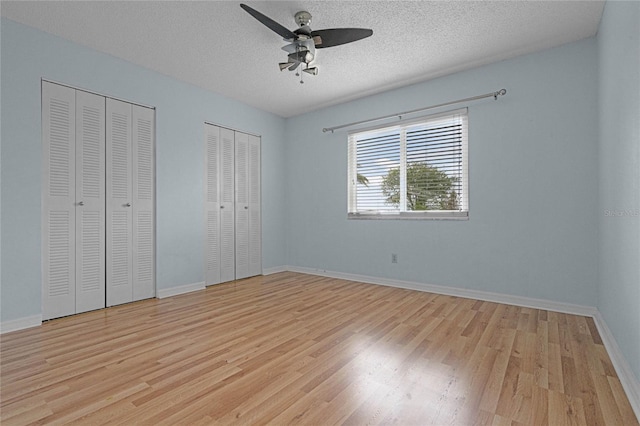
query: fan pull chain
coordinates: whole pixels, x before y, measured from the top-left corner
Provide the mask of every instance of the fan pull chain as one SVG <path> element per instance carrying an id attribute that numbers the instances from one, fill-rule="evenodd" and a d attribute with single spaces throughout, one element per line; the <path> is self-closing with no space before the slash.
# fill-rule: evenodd
<path id="1" fill-rule="evenodd" d="M 300 84 L 303 84 L 302 76 L 300 72 L 300 67 L 298 67 L 295 75 L 298 77 L 300 77 Z M 300 45 L 297 45 L 296 48 L 296 52 L 298 55 L 298 59 L 300 59 L 300 55 L 301 49 Z"/>

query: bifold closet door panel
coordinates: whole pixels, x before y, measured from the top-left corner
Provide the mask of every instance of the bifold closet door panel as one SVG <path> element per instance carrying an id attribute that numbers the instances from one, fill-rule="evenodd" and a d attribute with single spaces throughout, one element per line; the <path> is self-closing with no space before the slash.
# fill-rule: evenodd
<path id="1" fill-rule="evenodd" d="M 260 171 L 260 137 L 236 132 L 235 156 L 236 170 L 235 176 L 236 188 L 236 279 L 244 278 L 261 274 L 261 218 Z"/>
<path id="2" fill-rule="evenodd" d="M 76 213 L 75 184 L 75 90 L 43 81 L 42 86 L 43 181 L 42 192 L 42 271 L 43 281 L 42 310 L 43 320 L 69 315 L 75 313 L 75 278 L 76 274 L 75 257 L 75 219 Z"/>
<path id="3" fill-rule="evenodd" d="M 220 267 L 220 216 L 219 177 L 218 179 L 219 168 L 220 128 L 209 124 L 205 124 L 205 153 L 204 157 L 205 163 L 204 167 L 205 173 L 205 178 L 204 182 L 205 190 L 205 233 L 206 237 L 205 242 L 205 285 L 217 284 L 221 282 L 220 276 L 221 272 Z"/>
<path id="4" fill-rule="evenodd" d="M 155 296 L 154 225 L 154 167 L 155 113 L 153 109 L 132 105 L 133 128 L 132 133 L 133 185 L 132 203 L 133 225 L 133 301 L 150 298 Z"/>
<path id="5" fill-rule="evenodd" d="M 76 145 L 75 149 L 76 177 L 75 189 L 76 195 L 76 281 L 75 289 L 76 295 L 76 303 L 75 314 L 105 307 L 105 161 L 105 97 L 81 91 L 76 91 Z"/>
<path id="6" fill-rule="evenodd" d="M 235 137 L 235 231 L 236 235 L 235 242 L 235 259 L 236 279 L 241 279 L 250 276 L 249 271 L 249 185 L 248 143 L 249 137 L 246 133 L 236 132 Z"/>
<path id="7" fill-rule="evenodd" d="M 235 203 L 234 186 L 234 176 L 235 170 L 234 163 L 235 151 L 234 146 L 235 132 L 224 128 L 220 128 L 220 160 L 219 164 L 220 170 L 219 176 L 220 180 L 220 279 L 222 283 L 236 279 L 235 262 L 235 216 L 234 207 Z"/>
<path id="8" fill-rule="evenodd" d="M 249 276 L 262 275 L 261 226 L 261 139 L 257 136 L 249 135 L 248 148 L 248 218 L 248 241 L 249 245 L 248 254 L 248 272 Z"/>
<path id="9" fill-rule="evenodd" d="M 133 301 L 132 262 L 133 235 L 132 182 L 132 108 L 131 104 L 107 98 L 106 109 L 106 212 L 107 219 L 106 226 L 107 306 L 116 305 Z"/>

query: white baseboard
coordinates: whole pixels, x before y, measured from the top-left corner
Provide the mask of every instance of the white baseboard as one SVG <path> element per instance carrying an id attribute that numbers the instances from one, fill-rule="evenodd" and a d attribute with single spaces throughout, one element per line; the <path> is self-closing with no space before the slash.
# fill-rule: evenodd
<path id="1" fill-rule="evenodd" d="M 0 323 L 0 334 L 2 334 L 10 332 L 29 328 L 33 327 L 40 326 L 42 322 L 42 315 L 38 314 L 27 317 L 21 318 Z"/>
<path id="2" fill-rule="evenodd" d="M 30 316 L 0 323 L 0 334 L 1 334 L 42 325 L 42 314 Z M 163 289 L 158 289 L 156 297 L 160 299 L 177 295 L 205 289 L 205 282 L 199 282 Z"/>
<path id="3" fill-rule="evenodd" d="M 627 396 L 637 418 L 640 419 L 640 382 L 633 372 L 631 367 L 622 353 L 611 331 L 605 321 L 599 310 L 593 317 L 597 328 L 601 338 Z"/>
<path id="4" fill-rule="evenodd" d="M 187 293 L 205 289 L 205 282 L 196 282 L 198 283 L 187 284 L 179 286 L 163 289 L 159 289 L 157 292 L 157 298 L 160 299 Z"/>
<path id="5" fill-rule="evenodd" d="M 277 273 L 286 272 L 290 270 L 287 266 L 277 266 L 279 267 L 275 267 L 263 269 L 263 271 L 262 275 L 269 275 Z"/>
<path id="6" fill-rule="evenodd" d="M 461 297 L 532 308 L 585 316 L 593 316 L 598 310 L 594 307 L 586 306 L 527 297 L 451 287 L 415 282 L 338 272 L 324 270 L 311 268 L 288 266 L 287 269 L 289 271 L 329 277 L 387 286 Z"/>

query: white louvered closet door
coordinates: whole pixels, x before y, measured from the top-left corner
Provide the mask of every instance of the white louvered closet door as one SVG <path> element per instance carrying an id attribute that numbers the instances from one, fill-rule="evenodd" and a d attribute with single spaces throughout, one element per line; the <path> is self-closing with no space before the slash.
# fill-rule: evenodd
<path id="1" fill-rule="evenodd" d="M 220 257 L 220 216 L 219 177 L 220 128 L 216 126 L 205 124 L 205 153 L 204 157 L 205 161 L 205 180 L 204 180 L 205 192 L 205 285 L 217 284 L 221 282 Z"/>
<path id="2" fill-rule="evenodd" d="M 75 313 L 75 217 L 76 213 L 75 186 L 75 90 L 43 81 L 42 89 L 43 178 L 42 195 L 42 231 L 43 243 L 42 247 L 43 267 L 43 320 L 69 315 Z"/>
<path id="3" fill-rule="evenodd" d="M 154 149 L 155 113 L 153 109 L 132 105 L 132 116 L 133 120 L 132 139 L 133 177 L 132 211 L 133 217 L 133 301 L 155 297 L 155 281 L 154 277 L 155 265 L 154 246 Z"/>
<path id="4" fill-rule="evenodd" d="M 75 156 L 76 180 L 75 184 L 76 202 L 76 229 L 75 238 L 76 274 L 75 287 L 76 299 L 75 314 L 105 307 L 105 97 L 81 91 L 76 91 L 76 137 Z"/>
<path id="5" fill-rule="evenodd" d="M 235 137 L 235 245 L 235 257 L 236 279 L 241 279 L 250 276 L 249 271 L 249 173 L 248 145 L 249 145 L 248 135 L 244 133 L 236 132 Z"/>
<path id="6" fill-rule="evenodd" d="M 204 192 L 205 200 L 205 283 L 209 285 L 262 274 L 261 252 L 260 137 L 254 136 L 205 123 L 205 167 Z"/>
<path id="7" fill-rule="evenodd" d="M 43 81 L 42 88 L 43 177 L 42 200 L 43 318 L 50 319 L 155 296 L 155 223 L 154 214 L 155 174 L 155 110 Z"/>
<path id="8" fill-rule="evenodd" d="M 132 162 L 132 106 L 127 103 L 107 98 L 106 109 L 106 182 L 107 211 L 106 232 L 107 300 L 107 306 L 116 305 L 133 301 L 133 225 Z"/>
<path id="9" fill-rule="evenodd" d="M 234 191 L 235 169 L 234 164 L 235 150 L 234 146 L 235 132 L 224 128 L 220 128 L 220 160 L 219 165 L 220 193 L 220 278 L 221 282 L 230 281 L 236 279 L 235 262 L 235 221 L 234 204 L 235 198 Z"/>
<path id="10" fill-rule="evenodd" d="M 262 274 L 261 229 L 261 141 L 259 136 L 249 135 L 248 150 L 248 209 L 249 213 L 248 222 L 248 276 L 254 276 Z"/>
<path id="11" fill-rule="evenodd" d="M 261 220 L 260 169 L 260 137 L 236 132 L 235 157 L 236 171 L 235 175 L 236 191 L 236 217 L 236 279 L 258 275 L 262 273 L 261 260 Z"/>

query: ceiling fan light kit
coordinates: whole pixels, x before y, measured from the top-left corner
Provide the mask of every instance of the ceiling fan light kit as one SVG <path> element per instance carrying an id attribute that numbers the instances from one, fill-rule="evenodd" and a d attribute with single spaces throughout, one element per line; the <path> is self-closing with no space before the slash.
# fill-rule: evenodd
<path id="1" fill-rule="evenodd" d="M 338 28 L 312 31 L 310 27 L 312 16 L 308 11 L 299 11 L 293 17 L 299 27 L 295 31 L 291 31 L 272 19 L 245 4 L 240 4 L 241 8 L 267 27 L 282 37 L 288 44 L 281 48 L 288 53 L 287 62 L 279 63 L 280 71 L 287 69 L 294 72 L 303 62 L 305 65 L 304 72 L 311 75 L 318 75 L 318 66 L 309 67 L 316 58 L 316 49 L 326 48 L 349 43 L 363 39 L 373 34 L 372 29 L 352 28 Z M 302 76 L 299 83 L 303 83 Z M 301 76 L 299 72 L 295 76 Z"/>

